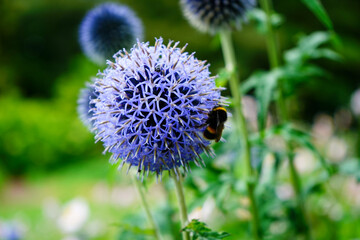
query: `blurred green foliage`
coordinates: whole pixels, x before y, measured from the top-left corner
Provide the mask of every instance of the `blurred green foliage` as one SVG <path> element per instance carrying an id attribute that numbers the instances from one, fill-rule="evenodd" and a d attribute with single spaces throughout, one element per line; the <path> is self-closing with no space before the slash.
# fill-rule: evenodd
<path id="1" fill-rule="evenodd" d="M 80 87 L 84 86 L 83 79 L 86 79 L 89 71 L 94 67 L 82 58 L 73 59 L 74 72 L 68 72 L 58 79 L 58 84 L 56 90 L 52 99 L 27 99 L 14 92 L 8 93 L 0 97 L 0 139 L 0 159 L 2 159 L 0 165 L 12 174 L 22 174 L 29 170 L 37 170 L 55 168 L 79 159 L 84 161 L 88 158 L 100 153 L 100 150 L 94 145 L 92 136 L 78 118 L 76 107 L 76 103 Z"/>

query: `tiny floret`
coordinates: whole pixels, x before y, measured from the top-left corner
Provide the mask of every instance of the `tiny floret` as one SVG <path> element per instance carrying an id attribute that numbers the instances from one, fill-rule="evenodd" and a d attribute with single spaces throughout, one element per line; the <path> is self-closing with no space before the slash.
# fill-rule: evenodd
<path id="1" fill-rule="evenodd" d="M 164 45 L 162 38 L 156 40 L 154 46 L 139 42 L 128 52 L 124 50 L 117 53 L 114 57 L 114 62 L 108 61 L 108 66 L 105 71 L 99 74 L 95 82 L 95 89 L 98 93 L 98 97 L 91 102 L 95 104 L 94 113 L 94 123 L 97 141 L 102 141 L 106 152 L 112 153 L 111 161 L 116 162 L 121 159 L 120 167 L 127 163 L 129 167 L 136 166 L 139 174 L 151 171 L 161 176 L 162 171 L 174 169 L 177 174 L 177 167 L 183 166 L 185 171 L 189 170 L 189 163 L 194 161 L 196 165 L 204 164 L 200 156 L 201 152 L 212 155 L 212 151 L 209 146 L 210 142 L 204 139 L 202 135 L 209 112 L 216 106 L 223 104 L 220 94 L 221 89 L 215 86 L 214 77 L 210 77 L 209 65 L 195 58 L 194 53 L 190 54 L 184 51 L 186 46 L 181 49 L 177 47 L 179 41 L 174 44 L 170 41 L 168 45 Z"/>
<path id="2" fill-rule="evenodd" d="M 143 33 L 143 27 L 140 20 L 131 9 L 123 5 L 112 3 L 104 3 L 89 11 L 81 23 L 79 30 L 79 41 L 83 51 L 92 61 L 101 65 L 105 65 L 107 59 L 111 59 L 114 54 L 120 49 L 124 48 L 129 49 L 136 43 L 136 39 L 142 39 Z"/>
<path id="3" fill-rule="evenodd" d="M 222 29 L 230 29 L 234 27 L 239 30 L 241 23 L 245 18 L 245 13 L 256 6 L 256 0 L 181 0 L 181 4 L 183 12 L 185 16 L 193 26 L 204 32 L 209 32 L 213 34 L 217 32 Z"/>

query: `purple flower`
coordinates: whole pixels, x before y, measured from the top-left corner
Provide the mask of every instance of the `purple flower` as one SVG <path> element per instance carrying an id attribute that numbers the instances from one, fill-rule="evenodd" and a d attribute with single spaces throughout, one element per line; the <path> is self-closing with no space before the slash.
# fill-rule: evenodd
<path id="1" fill-rule="evenodd" d="M 142 39 L 143 31 L 142 23 L 131 9 L 122 5 L 114 3 L 104 3 L 89 11 L 81 23 L 79 31 L 79 41 L 84 53 L 94 62 L 99 64 L 104 65 L 106 60 L 111 58 L 118 50 L 123 48 L 130 49 L 136 41 L 136 39 Z"/>
<path id="2" fill-rule="evenodd" d="M 214 33 L 224 28 L 226 29 L 230 29 L 233 27 L 240 28 L 242 20 L 245 18 L 245 14 L 248 10 L 253 8 L 256 4 L 256 0 L 181 0 L 181 5 L 185 16 L 193 26 L 199 29 L 200 31 Z"/>
<path id="3" fill-rule="evenodd" d="M 173 45 L 171 40 L 166 47 L 161 38 L 156 40 L 155 45 L 150 47 L 148 43 L 137 43 L 128 54 L 125 49 L 114 55 L 115 62 L 108 61 L 108 68 L 98 76 L 95 82 L 95 88 L 99 95 L 91 102 L 95 104 L 94 114 L 96 137 L 97 141 L 102 141 L 106 152 L 112 152 L 111 162 L 116 162 L 122 158 L 121 168 L 125 163 L 129 164 L 129 169 L 133 166 L 137 166 L 138 172 L 156 172 L 157 176 L 164 170 L 169 170 L 181 166 L 187 171 L 189 167 L 189 163 L 193 161 L 199 166 L 198 160 L 202 160 L 200 154 L 204 151 L 208 154 L 212 154 L 209 144 L 202 136 L 208 114 L 215 106 L 221 104 L 220 89 L 215 86 L 214 77 L 210 77 L 209 66 L 205 61 L 201 61 L 195 58 L 194 53 L 190 54 L 184 52 L 185 48 L 177 48 L 178 42 Z"/>
<path id="4" fill-rule="evenodd" d="M 94 80 L 91 82 L 87 82 L 85 88 L 81 89 L 78 100 L 78 105 L 77 109 L 79 117 L 87 128 L 88 127 L 91 132 L 94 126 L 94 121 L 92 118 L 94 117 L 93 112 L 95 105 L 92 101 L 92 100 L 97 98 L 98 94 L 95 90 L 93 84 Z"/>

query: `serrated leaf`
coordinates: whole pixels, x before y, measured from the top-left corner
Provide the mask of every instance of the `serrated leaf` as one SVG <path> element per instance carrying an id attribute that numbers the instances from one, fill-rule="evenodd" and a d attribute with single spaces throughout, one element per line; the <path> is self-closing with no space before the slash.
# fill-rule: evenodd
<path id="1" fill-rule="evenodd" d="M 313 58 L 325 58 L 336 61 L 340 61 L 342 59 L 340 55 L 334 51 L 330 49 L 324 48 L 322 49 L 320 49 L 313 54 Z"/>
<path id="2" fill-rule="evenodd" d="M 321 2 L 318 0 L 302 0 L 302 1 L 313 13 L 328 29 L 333 30 L 333 25 L 330 18 L 327 13 Z"/>
<path id="3" fill-rule="evenodd" d="M 274 96 L 274 94 L 278 80 L 281 77 L 282 73 L 281 69 L 275 69 L 269 72 L 265 71 L 258 71 L 253 74 L 246 80 L 242 86 L 242 92 L 244 93 L 249 91 L 255 87 L 255 94 L 258 101 L 257 103 L 258 107 L 258 121 L 261 130 L 265 127 L 269 105 Z"/>
<path id="4" fill-rule="evenodd" d="M 289 142 L 293 142 L 298 144 L 309 150 L 313 153 L 315 157 L 319 159 L 323 167 L 327 170 L 329 174 L 333 174 L 333 170 L 328 164 L 324 158 L 319 152 L 313 144 L 312 144 L 310 135 L 300 130 L 294 128 L 289 124 L 282 124 L 284 125 L 279 125 L 272 128 L 267 131 L 267 136 L 278 135 L 282 136 L 285 140 Z"/>
<path id="5" fill-rule="evenodd" d="M 305 36 L 304 36 L 299 40 L 296 47 L 286 51 L 284 54 L 284 56 L 286 64 L 296 65 L 303 64 L 308 60 L 310 59 L 319 58 L 320 54 L 317 52 L 321 51 L 320 46 L 330 41 L 330 34 L 327 32 L 315 32 L 309 35 Z M 327 57 L 327 55 L 323 55 L 322 57 Z M 331 58 L 333 58 L 334 57 L 332 53 Z"/>
<path id="6" fill-rule="evenodd" d="M 193 234 L 193 240 L 217 240 L 226 238 L 226 237 L 230 236 L 230 234 L 225 232 L 216 232 L 207 227 L 205 223 L 201 222 L 197 219 L 193 219 L 182 231 L 184 231 L 189 232 Z"/>
<path id="7" fill-rule="evenodd" d="M 273 99 L 274 94 L 277 84 L 279 78 L 281 74 L 279 70 L 275 69 L 275 70 L 263 75 L 260 81 L 258 81 L 258 85 L 257 85 L 255 93 L 258 100 L 258 114 L 259 128 L 264 130 L 266 123 L 268 111 L 268 108 L 272 99 Z"/>

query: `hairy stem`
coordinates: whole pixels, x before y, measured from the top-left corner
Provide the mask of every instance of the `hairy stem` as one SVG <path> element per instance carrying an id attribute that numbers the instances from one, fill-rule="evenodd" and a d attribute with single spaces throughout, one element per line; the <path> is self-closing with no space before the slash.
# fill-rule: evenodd
<path id="1" fill-rule="evenodd" d="M 233 46 L 231 36 L 231 32 L 227 30 L 222 30 L 220 33 L 222 47 L 226 68 L 230 75 L 230 88 L 232 96 L 234 109 L 235 113 L 235 119 L 237 126 L 237 130 L 243 144 L 244 156 L 246 167 L 247 174 L 246 179 L 249 198 L 251 202 L 251 207 L 253 227 L 253 231 L 254 239 L 261 239 L 260 223 L 259 218 L 258 209 L 254 193 L 256 175 L 251 163 L 250 144 L 248 137 L 248 132 L 245 118 L 243 114 L 242 105 L 242 98 L 240 88 L 240 84 L 238 74 L 236 70 L 236 60 Z"/>
<path id="2" fill-rule="evenodd" d="M 145 197 L 145 196 L 140 180 L 135 177 L 133 177 L 133 181 L 136 187 L 136 189 L 141 200 L 142 205 L 145 210 L 148 220 L 154 230 L 154 233 L 157 240 L 161 240 L 162 239 L 161 237 L 160 230 L 155 221 L 150 211 L 150 209 Z"/>
<path id="3" fill-rule="evenodd" d="M 171 176 L 173 179 L 175 184 L 176 194 L 178 201 L 179 208 L 180 212 L 181 225 L 181 229 L 183 229 L 188 223 L 188 217 L 186 204 L 185 199 L 182 181 L 183 183 L 183 178 L 179 172 L 179 170 L 177 175 L 176 176 L 174 169 L 172 169 L 171 172 Z M 190 236 L 188 232 L 182 231 L 183 240 L 190 240 Z"/>
<path id="4" fill-rule="evenodd" d="M 306 214 L 304 201 L 302 192 L 301 183 L 299 176 L 294 164 L 294 151 L 293 146 L 289 143 L 287 143 L 288 152 L 289 167 L 291 180 L 296 196 L 298 211 L 303 225 L 302 228 L 304 228 L 307 239 L 311 239 L 308 225 L 306 221 Z M 271 0 L 261 0 L 261 5 L 266 14 L 267 38 L 267 46 L 270 65 L 272 69 L 277 69 L 280 65 L 280 53 L 278 48 L 277 41 L 271 21 L 272 9 L 272 4 Z M 285 100 L 283 92 L 283 84 L 282 79 L 278 79 L 276 105 L 279 121 L 279 123 L 289 122 L 289 119 L 285 103 Z"/>

